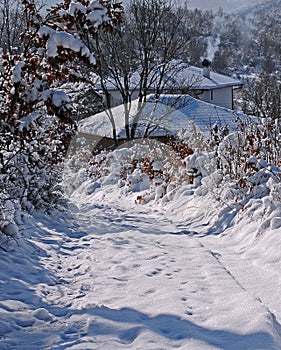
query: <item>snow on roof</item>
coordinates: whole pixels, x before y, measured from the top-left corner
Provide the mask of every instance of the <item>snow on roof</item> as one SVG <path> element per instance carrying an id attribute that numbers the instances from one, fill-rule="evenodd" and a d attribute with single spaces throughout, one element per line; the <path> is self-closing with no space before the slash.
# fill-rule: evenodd
<path id="1" fill-rule="evenodd" d="M 243 85 L 242 80 L 234 79 L 228 76 L 214 72 L 215 71 L 210 71 L 210 78 L 203 76 L 203 69 L 194 66 L 190 66 L 182 70 L 176 75 L 176 79 L 179 83 L 182 81 L 184 86 L 184 81 L 190 81 L 193 83 L 192 86 L 193 89 L 198 89 L 207 90 L 228 87 L 240 86 Z"/>
<path id="2" fill-rule="evenodd" d="M 164 79 L 166 85 L 164 90 L 179 89 L 185 89 L 189 88 L 197 90 L 206 90 L 217 89 L 227 87 L 238 87 L 243 85 L 242 81 L 210 70 L 210 78 L 203 76 L 203 69 L 195 66 L 188 66 L 184 63 L 180 63 L 175 69 L 171 68 L 171 75 L 167 74 Z M 137 71 L 132 74 L 130 81 L 130 90 L 138 89 L 140 82 L 140 75 L 138 71 Z M 109 90 L 116 90 L 116 85 L 114 79 L 108 76 L 106 84 Z M 153 76 L 151 86 L 148 88 L 152 91 L 157 81 L 157 74 Z M 173 69 L 176 71 L 172 73 Z"/>
<path id="3" fill-rule="evenodd" d="M 153 132 L 149 136 L 161 136 L 169 134 L 177 134 L 183 130 L 187 130 L 194 125 L 206 138 L 210 138 L 210 130 L 213 125 L 217 124 L 219 127 L 228 125 L 229 132 L 237 130 L 237 117 L 243 118 L 245 115 L 236 113 L 231 110 L 211 104 L 203 102 L 189 96 L 163 95 L 156 104 L 151 95 L 146 103 L 142 105 L 141 110 L 136 137 L 143 137 L 145 131 L 148 125 Z M 79 131 L 85 133 L 93 134 L 105 137 L 112 137 L 112 126 L 107 114 L 108 110 L 85 119 L 80 122 Z M 112 108 L 111 112 L 115 120 L 117 134 L 119 138 L 125 138 L 124 115 L 124 104 L 116 107 Z M 132 122 L 133 118 L 138 110 L 138 101 L 134 100 L 131 104 L 130 109 L 130 125 Z"/>

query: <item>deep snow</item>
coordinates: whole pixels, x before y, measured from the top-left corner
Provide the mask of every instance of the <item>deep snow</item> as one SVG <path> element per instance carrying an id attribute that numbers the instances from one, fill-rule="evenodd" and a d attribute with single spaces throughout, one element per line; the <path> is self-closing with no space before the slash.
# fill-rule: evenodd
<path id="1" fill-rule="evenodd" d="M 174 200 L 164 207 L 154 202 L 143 205 L 135 204 L 134 195 L 121 195 L 119 189 L 108 184 L 87 194 L 87 183 L 83 183 L 70 196 L 70 211 L 54 213 L 51 218 L 39 213 L 32 218 L 27 218 L 22 228 L 22 238 L 0 245 L 9 251 L 1 251 L 0 294 L 0 349 L 28 350 L 59 349 L 158 349 L 207 349 L 243 350 L 258 349 L 281 349 L 281 304 L 279 296 L 281 289 L 280 262 L 280 229 L 271 224 L 258 235 L 262 215 L 258 206 L 252 219 L 242 213 L 235 216 L 223 209 L 211 193 L 201 197 L 195 196 L 193 185 L 185 185 L 177 191 Z"/>

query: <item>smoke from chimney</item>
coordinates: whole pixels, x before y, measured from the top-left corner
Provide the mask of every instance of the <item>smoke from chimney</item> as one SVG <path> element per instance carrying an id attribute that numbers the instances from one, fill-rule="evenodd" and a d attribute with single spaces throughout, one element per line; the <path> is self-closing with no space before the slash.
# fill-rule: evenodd
<path id="1" fill-rule="evenodd" d="M 220 35 L 217 35 L 213 36 L 209 36 L 207 39 L 207 52 L 206 57 L 211 61 L 215 60 L 214 59 L 215 54 L 219 47 L 220 41 Z"/>

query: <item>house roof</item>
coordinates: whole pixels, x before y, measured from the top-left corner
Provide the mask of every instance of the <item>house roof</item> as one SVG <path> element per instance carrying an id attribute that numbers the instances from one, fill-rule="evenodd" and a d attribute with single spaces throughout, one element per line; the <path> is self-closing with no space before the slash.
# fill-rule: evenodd
<path id="1" fill-rule="evenodd" d="M 175 79 L 179 82 L 183 81 L 183 86 L 185 80 L 193 82 L 192 87 L 194 89 L 208 90 L 221 88 L 228 87 L 238 87 L 243 85 L 243 82 L 240 80 L 231 78 L 231 77 L 221 74 L 215 72 L 210 70 L 210 77 L 205 77 L 203 74 L 203 69 L 195 66 L 190 66 L 178 72 Z"/>
<path id="2" fill-rule="evenodd" d="M 166 90 L 177 89 L 186 89 L 188 88 L 196 90 L 207 90 L 223 88 L 228 87 L 239 87 L 243 85 L 242 81 L 238 79 L 234 79 L 228 76 L 214 72 L 215 71 L 210 70 L 210 78 L 203 76 L 203 69 L 195 66 L 189 66 L 185 63 L 181 63 L 173 62 L 170 75 L 168 74 L 164 77 L 165 87 Z M 132 74 L 130 81 L 130 90 L 137 90 L 140 83 L 140 75 L 138 71 Z M 108 77 L 106 84 L 108 89 L 112 91 L 117 89 L 113 78 Z M 151 77 L 148 79 L 152 82 L 149 90 L 153 90 L 154 86 L 156 86 L 158 74 L 156 73 L 151 73 Z"/>
<path id="3" fill-rule="evenodd" d="M 153 131 L 149 136 L 162 136 L 168 134 L 177 134 L 184 129 L 195 128 L 203 134 L 206 138 L 210 137 L 211 127 L 216 124 L 220 127 L 228 125 L 229 132 L 237 130 L 237 117 L 241 118 L 246 117 L 242 114 L 236 113 L 226 108 L 216 106 L 212 104 L 206 103 L 189 96 L 162 95 L 156 105 L 152 95 L 142 107 L 136 137 L 143 137 L 145 128 L 149 125 Z M 88 118 L 81 121 L 79 127 L 79 131 L 87 133 L 94 134 L 106 137 L 112 137 L 112 127 L 106 111 Z M 124 106 L 120 105 L 111 109 L 111 111 L 115 119 L 117 134 L 119 138 L 125 138 L 124 115 Z M 138 103 L 136 100 L 131 103 L 130 110 L 130 119 L 129 123 L 132 123 L 132 119 L 138 109 Z"/>

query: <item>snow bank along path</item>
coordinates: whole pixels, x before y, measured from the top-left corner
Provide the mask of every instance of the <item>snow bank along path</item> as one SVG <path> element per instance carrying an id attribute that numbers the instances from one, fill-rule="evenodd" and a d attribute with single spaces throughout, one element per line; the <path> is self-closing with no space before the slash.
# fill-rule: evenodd
<path id="1" fill-rule="evenodd" d="M 280 333 L 281 307 L 279 299 L 281 280 L 278 274 L 274 276 L 274 287 L 271 273 L 263 271 L 256 259 L 255 264 L 234 246 L 235 239 L 231 235 L 225 238 L 206 234 L 209 229 L 203 214 L 208 204 L 190 207 L 190 221 L 186 224 L 176 224 L 172 219 L 181 213 L 180 207 L 166 214 L 154 207 L 137 205 L 116 196 L 109 191 L 97 191 L 89 196 L 79 192 L 73 194 L 73 218 L 68 217 L 49 220 L 43 217 L 37 217 L 33 227 L 27 232 L 28 238 L 9 253 L 1 252 L 0 293 L 0 349 L 26 350 L 61 349 L 105 350 L 128 349 L 154 350 L 177 349 L 207 350 L 216 349 L 234 350 L 261 349 L 281 349 Z"/>

